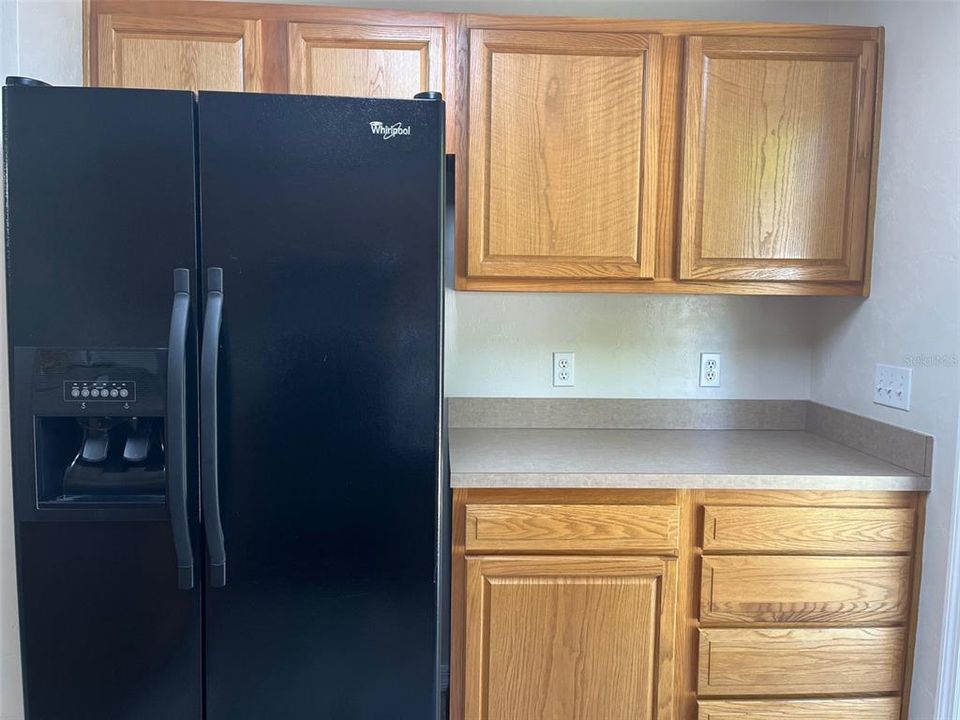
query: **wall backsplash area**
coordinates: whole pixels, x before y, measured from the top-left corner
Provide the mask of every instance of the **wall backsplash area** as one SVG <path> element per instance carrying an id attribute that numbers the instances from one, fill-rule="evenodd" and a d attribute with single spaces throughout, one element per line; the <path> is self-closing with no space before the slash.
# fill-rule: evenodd
<path id="1" fill-rule="evenodd" d="M 587 294 L 526 294 L 454 292 L 446 291 L 446 392 L 448 396 L 707 398 L 808 399 L 810 387 L 814 300 L 809 298 L 769 298 L 705 296 L 650 296 Z M 721 352 L 723 373 L 720 388 L 702 388 L 698 386 L 699 352 Z M 575 387 L 554 387 L 552 383 L 552 352 L 569 351 L 576 353 Z"/>

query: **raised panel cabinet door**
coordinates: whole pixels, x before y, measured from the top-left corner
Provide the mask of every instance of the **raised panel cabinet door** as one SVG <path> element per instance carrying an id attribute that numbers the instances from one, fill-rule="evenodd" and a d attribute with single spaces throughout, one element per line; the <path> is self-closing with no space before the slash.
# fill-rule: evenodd
<path id="1" fill-rule="evenodd" d="M 680 280 L 787 280 L 862 281 L 868 230 L 878 43 L 862 40 L 707 37 L 694 36 L 687 39 L 680 267 Z"/>
<path id="2" fill-rule="evenodd" d="M 333 24 L 290 23 L 288 27 L 289 49 L 289 89 L 291 93 L 405 99 L 428 90 L 443 91 L 443 27 L 345 25 Z"/>
<path id="3" fill-rule="evenodd" d="M 657 141 L 660 85 L 660 36 L 618 33 L 470 30 L 468 208 L 467 272 L 469 276 L 528 278 L 652 278 L 655 259 Z"/>
<path id="4" fill-rule="evenodd" d="M 596 720 L 600 718 L 628 718 L 632 720 L 673 720 L 674 626 L 676 587 L 676 560 L 659 558 L 526 556 L 467 558 L 464 720 Z"/>
<path id="5" fill-rule="evenodd" d="M 231 18 L 136 16 L 103 14 L 98 17 L 96 73 L 94 77 L 95 84 L 102 86 L 161 89 L 239 91 L 260 91 L 262 87 L 262 53 L 260 21 Z"/>

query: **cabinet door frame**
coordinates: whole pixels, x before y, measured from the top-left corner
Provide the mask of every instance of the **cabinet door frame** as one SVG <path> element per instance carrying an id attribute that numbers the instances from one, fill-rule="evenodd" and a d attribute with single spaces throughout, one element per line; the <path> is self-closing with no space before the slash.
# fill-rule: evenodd
<path id="1" fill-rule="evenodd" d="M 427 90 L 444 91 L 444 28 L 439 26 L 387 26 L 310 22 L 290 22 L 288 26 L 289 49 L 288 60 L 289 73 L 288 92 L 299 94 L 310 94 L 310 69 L 308 63 L 308 46 L 320 46 L 333 49 L 363 49 L 419 51 L 421 55 L 421 92 Z"/>
<path id="2" fill-rule="evenodd" d="M 260 20 L 225 17 L 207 17 L 165 16 L 103 13 L 97 16 L 97 53 L 96 62 L 91 62 L 91 84 L 112 87 L 123 87 L 122 72 L 121 44 L 118 40 L 118 34 L 142 39 L 163 38 L 202 41 L 238 41 L 242 43 L 243 65 L 243 92 L 260 92 L 263 88 L 263 58 Z"/>
<path id="3" fill-rule="evenodd" d="M 489 577 L 563 577 L 616 578 L 633 577 L 654 578 L 658 581 L 656 646 L 654 650 L 652 701 L 654 712 L 653 720 L 674 720 L 676 655 L 675 650 L 675 630 L 677 619 L 677 559 L 668 557 L 610 556 L 552 556 L 527 555 L 523 556 L 470 556 L 466 557 L 463 711 L 463 720 L 487 720 L 486 693 L 486 680 L 489 658 Z"/>
<path id="4" fill-rule="evenodd" d="M 657 209 L 662 48 L 662 39 L 659 34 L 616 31 L 612 27 L 610 32 L 592 32 L 494 29 L 469 29 L 468 34 L 469 54 L 467 130 L 469 202 L 468 209 L 467 275 L 476 278 L 533 278 L 650 279 L 654 278 L 657 248 Z M 528 52 L 540 54 L 643 57 L 642 99 L 640 125 L 640 197 L 636 198 L 639 210 L 635 256 L 631 258 L 540 256 L 507 256 L 501 259 L 491 257 L 489 251 L 489 135 L 492 109 L 491 74 L 493 52 Z"/>
<path id="5" fill-rule="evenodd" d="M 683 142 L 679 280 L 738 280 L 854 282 L 863 280 L 866 273 L 868 237 L 871 227 L 870 217 L 875 148 L 874 121 L 878 71 L 878 42 L 871 40 L 818 38 L 725 37 L 693 35 L 687 37 Z M 706 136 L 705 75 L 709 59 L 748 59 L 814 60 L 819 58 L 852 62 L 855 67 L 855 87 L 851 95 L 851 114 L 846 173 L 846 190 L 841 237 L 842 256 L 836 260 L 819 259 L 707 258 L 703 256 L 704 146 Z"/>

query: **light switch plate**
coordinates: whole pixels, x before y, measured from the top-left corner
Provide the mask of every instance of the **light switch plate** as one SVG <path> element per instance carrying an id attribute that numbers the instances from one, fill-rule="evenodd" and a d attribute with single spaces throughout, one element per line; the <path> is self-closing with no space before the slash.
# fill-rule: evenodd
<path id="1" fill-rule="evenodd" d="M 911 393 L 912 369 L 889 365 L 877 364 L 875 371 L 874 394 L 874 403 L 906 411 L 910 411 Z"/>

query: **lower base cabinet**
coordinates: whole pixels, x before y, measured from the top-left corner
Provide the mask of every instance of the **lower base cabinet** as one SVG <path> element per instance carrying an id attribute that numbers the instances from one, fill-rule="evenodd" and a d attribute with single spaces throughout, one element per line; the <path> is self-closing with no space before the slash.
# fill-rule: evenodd
<path id="1" fill-rule="evenodd" d="M 467 559 L 465 717 L 471 720 L 542 720 L 548 718 L 672 718 L 676 560 L 671 558 L 530 556 L 526 557 L 480 557 Z"/>
<path id="2" fill-rule="evenodd" d="M 907 717 L 920 562 L 924 494 L 904 492 L 677 491 L 651 490 L 467 490 L 454 491 L 453 611 L 451 618 L 451 720 L 903 720 Z"/>

